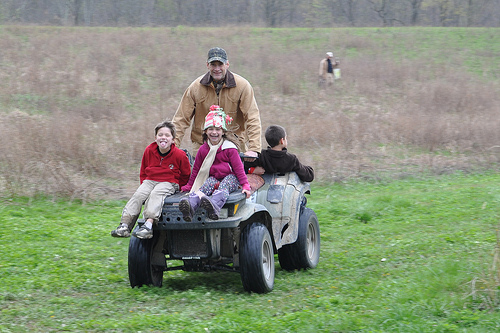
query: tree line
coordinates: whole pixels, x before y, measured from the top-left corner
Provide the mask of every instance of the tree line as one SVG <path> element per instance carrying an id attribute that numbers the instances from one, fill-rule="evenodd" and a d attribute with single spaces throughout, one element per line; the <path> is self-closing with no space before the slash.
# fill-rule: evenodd
<path id="1" fill-rule="evenodd" d="M 0 0 L 0 24 L 29 24 L 75 26 L 215 26 L 247 25 L 273 27 L 334 27 L 351 26 L 355 27 L 372 26 L 449 26 L 472 27 L 476 26 L 493 27 L 500 27 L 500 0 L 139 0 Z"/>

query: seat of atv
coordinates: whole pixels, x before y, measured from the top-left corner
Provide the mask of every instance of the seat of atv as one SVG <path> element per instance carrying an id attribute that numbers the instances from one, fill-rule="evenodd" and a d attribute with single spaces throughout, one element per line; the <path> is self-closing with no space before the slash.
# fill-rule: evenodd
<path id="1" fill-rule="evenodd" d="M 180 192 L 170 196 L 167 196 L 165 199 L 164 204 L 169 205 L 173 205 L 178 204 L 181 199 L 188 196 L 190 192 Z M 240 201 L 246 199 L 246 194 L 241 192 L 241 189 L 237 189 L 236 191 L 231 192 L 227 201 L 226 200 L 226 205 L 229 204 L 235 203 Z"/>
<path id="2" fill-rule="evenodd" d="M 230 228 L 237 226 L 242 217 L 235 216 L 236 211 L 246 202 L 246 195 L 239 190 L 236 190 L 230 194 L 228 199 L 220 212 L 219 220 L 210 220 L 204 209 L 200 207 L 195 213 L 191 222 L 187 223 L 183 220 L 182 213 L 178 210 L 179 201 L 190 194 L 187 192 L 181 192 L 165 198 L 162 210 L 162 215 L 159 222 L 155 225 L 155 229 L 170 229 L 168 230 L 179 229 L 186 230 L 186 229 L 221 228 Z M 207 224 L 208 220 L 211 222 Z"/>

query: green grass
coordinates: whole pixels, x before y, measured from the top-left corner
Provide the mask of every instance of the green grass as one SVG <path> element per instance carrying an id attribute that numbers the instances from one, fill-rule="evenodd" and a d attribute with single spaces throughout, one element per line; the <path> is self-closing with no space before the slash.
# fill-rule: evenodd
<path id="1" fill-rule="evenodd" d="M 409 179 L 383 183 L 352 183 L 328 186 L 314 184 L 308 205 L 317 212 L 321 229 L 321 258 L 317 268 L 309 271 L 285 272 L 277 266 L 275 288 L 271 293 L 262 295 L 244 293 L 239 275 L 227 272 L 193 273 L 178 271 L 165 273 L 163 288 L 129 288 L 127 269 L 128 240 L 110 238 L 109 231 L 116 226 L 125 201 L 95 202 L 85 205 L 75 202 L 55 201 L 45 198 L 2 200 L 0 208 L 0 332 L 304 332 L 491 332 L 500 330 L 499 301 L 500 286 L 496 283 L 496 307 L 485 308 L 481 301 L 472 299 L 470 281 L 482 275 L 492 264 L 496 240 L 495 231 L 499 228 L 500 173 L 477 175 L 453 175 L 421 179 Z"/>
<path id="2" fill-rule="evenodd" d="M 338 28 L 334 29 L 324 28 L 289 28 L 283 29 L 253 28 L 250 35 L 245 37 L 248 43 L 248 37 L 258 45 L 263 38 L 273 41 L 272 45 L 278 50 L 287 47 L 310 49 L 318 49 L 327 48 L 335 51 L 335 55 L 344 58 L 353 58 L 369 54 L 380 57 L 381 54 L 397 64 L 404 59 L 420 60 L 427 64 L 433 63 L 444 64 L 454 63 L 472 74 L 487 77 L 494 80 L 498 79 L 498 69 L 500 65 L 500 36 L 498 28 L 480 28 L 404 27 L 402 28 Z"/>

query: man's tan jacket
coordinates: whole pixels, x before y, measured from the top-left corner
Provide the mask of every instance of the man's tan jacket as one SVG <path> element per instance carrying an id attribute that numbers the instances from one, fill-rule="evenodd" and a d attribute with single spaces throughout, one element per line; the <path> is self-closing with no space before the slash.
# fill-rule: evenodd
<path id="1" fill-rule="evenodd" d="M 324 79 L 326 79 L 328 72 L 328 64 L 327 59 L 329 58 L 325 58 L 320 61 L 319 70 L 319 76 L 320 76 Z M 334 69 L 338 66 L 338 62 L 335 59 L 331 58 L 330 58 L 332 65 L 332 66 Z"/>

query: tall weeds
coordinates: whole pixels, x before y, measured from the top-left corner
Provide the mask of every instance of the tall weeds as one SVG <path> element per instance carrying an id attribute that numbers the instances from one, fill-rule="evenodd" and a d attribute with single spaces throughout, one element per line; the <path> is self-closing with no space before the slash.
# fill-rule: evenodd
<path id="1" fill-rule="evenodd" d="M 467 68 L 468 52 L 445 46 L 435 49 L 439 44 L 423 40 L 418 29 L 398 31 L 370 30 L 253 29 L 247 28 L 201 30 L 186 28 L 133 29 L 24 27 L 0 28 L 0 104 L 0 192 L 12 195 L 30 195 L 41 193 L 84 199 L 101 196 L 128 197 L 137 184 L 139 163 L 145 146 L 153 140 L 153 127 L 161 120 L 172 117 L 184 90 L 191 81 L 206 72 L 205 59 L 209 48 L 218 45 L 228 50 L 231 69 L 247 78 L 254 87 L 264 129 L 273 122 L 287 127 L 290 150 L 315 169 L 318 181 L 339 181 L 354 177 L 391 177 L 424 171 L 435 172 L 496 168 L 500 159 L 500 87 L 494 61 L 489 67 L 482 62 L 483 76 L 477 75 Z M 332 50 L 341 58 L 342 79 L 328 89 L 318 89 L 317 68 L 324 52 Z M 492 53 L 488 50 L 476 50 L 478 61 Z M 182 146 L 190 147 L 186 136 Z"/>
<path id="2" fill-rule="evenodd" d="M 466 296 L 471 298 L 475 305 L 481 310 L 496 311 L 500 309 L 500 232 L 497 228 L 496 233 L 497 241 L 493 253 L 493 257 L 488 268 L 481 273 L 479 277 L 475 277 L 470 283 L 470 293 Z"/>

